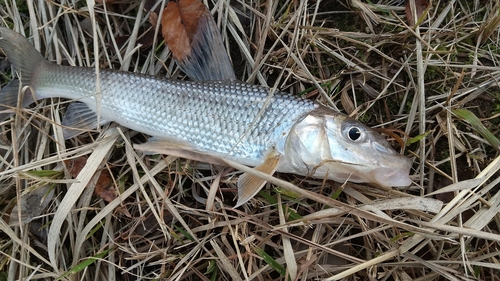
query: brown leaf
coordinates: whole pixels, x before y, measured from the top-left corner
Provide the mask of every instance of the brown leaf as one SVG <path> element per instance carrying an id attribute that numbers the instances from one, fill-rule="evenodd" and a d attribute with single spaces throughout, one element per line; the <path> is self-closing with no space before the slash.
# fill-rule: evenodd
<path id="1" fill-rule="evenodd" d="M 115 189 L 113 187 L 111 178 L 108 170 L 106 169 L 101 172 L 98 179 L 97 180 L 95 188 L 94 193 L 108 203 L 114 200 L 117 196 Z"/>
<path id="2" fill-rule="evenodd" d="M 151 24 L 153 28 L 153 29 L 157 29 L 156 28 L 158 21 L 158 14 L 154 12 L 151 12 L 149 15 L 149 21 Z"/>
<path id="3" fill-rule="evenodd" d="M 194 36 L 197 32 L 199 20 L 205 13 L 209 14 L 209 12 L 203 4 L 196 0 L 180 0 L 178 4 L 174 2 L 169 2 L 163 13 L 161 21 L 162 27 L 162 32 L 165 41 L 171 50 L 173 55 L 177 60 L 181 60 L 191 53 L 190 45 Z"/>
<path id="4" fill-rule="evenodd" d="M 347 83 L 347 85 L 342 89 L 341 94 L 340 100 L 343 107 L 346 111 L 348 115 L 349 115 L 354 112 L 354 111 L 356 108 L 349 94 L 349 90 L 351 86 L 351 83 Z"/>
<path id="5" fill-rule="evenodd" d="M 414 26 L 418 20 L 422 17 L 422 15 L 429 5 L 430 4 L 428 0 L 414 0 L 415 1 L 416 13 L 417 17 L 416 21 L 413 17 L 414 13 L 411 9 L 411 2 L 412 0 L 407 0 L 406 5 L 405 11 L 407 19 L 409 26 Z"/>
<path id="6" fill-rule="evenodd" d="M 384 133 L 390 136 L 396 140 L 399 143 L 400 147 L 405 147 L 405 143 L 402 137 L 401 137 L 397 134 L 396 133 L 410 137 L 403 131 L 398 129 L 382 128 L 377 128 L 376 130 L 381 133 Z"/>
<path id="7" fill-rule="evenodd" d="M 172 52 L 173 56 L 179 60 L 186 56 L 190 54 L 190 41 L 186 31 L 182 23 L 182 19 L 180 15 L 180 11 L 177 4 L 174 2 L 169 2 L 163 13 L 161 22 L 162 26 L 162 33 L 164 37 L 165 42 L 169 47 Z"/>
<path id="8" fill-rule="evenodd" d="M 199 20 L 204 13 L 209 13 L 205 5 L 197 0 L 180 0 L 178 6 L 179 4 L 179 8 L 181 15 L 183 24 L 186 30 L 186 31 L 191 43 L 193 37 L 197 32 Z"/>
<path id="9" fill-rule="evenodd" d="M 86 164 L 87 160 L 87 157 L 81 156 L 81 157 L 74 159 L 72 159 L 64 160 L 65 163 L 69 173 L 75 179 Z"/>
<path id="10" fill-rule="evenodd" d="M 105 201 L 110 202 L 117 197 L 115 189 L 113 187 L 111 177 L 107 169 L 103 169 L 102 171 L 97 171 L 93 179 L 88 184 L 95 184 L 95 188 L 94 193 Z M 76 178 L 85 165 L 87 161 L 87 157 L 83 156 L 75 159 L 69 159 L 64 161 L 68 169 L 69 174 L 74 178 Z M 98 175 L 97 179 L 94 178 Z"/>

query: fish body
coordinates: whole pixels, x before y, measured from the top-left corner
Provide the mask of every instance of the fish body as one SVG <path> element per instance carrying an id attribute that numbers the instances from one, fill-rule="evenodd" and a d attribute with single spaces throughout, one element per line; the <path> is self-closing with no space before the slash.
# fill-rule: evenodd
<path id="1" fill-rule="evenodd" d="M 280 92 L 271 94 L 268 88 L 244 83 L 233 79 L 214 81 L 183 81 L 133 73 L 110 70 L 100 70 L 98 79 L 94 69 L 55 65 L 45 60 L 20 34 L 5 28 L 0 28 L 0 45 L 15 69 L 20 72 L 21 83 L 30 87 L 36 99 L 59 97 L 75 100 L 78 106 L 70 107 L 67 125 L 78 126 L 81 122 L 87 127 L 113 121 L 126 127 L 153 136 L 152 142 L 171 143 L 183 149 L 256 167 L 269 173 L 277 171 L 339 181 L 372 182 L 385 186 L 405 186 L 410 184 L 409 173 L 411 160 L 394 151 L 383 137 L 370 128 L 336 111 L 308 100 Z M 12 107 L 17 106 L 17 87 L 8 86 L 0 91 L 0 103 Z M 252 197 L 264 184 L 259 182 L 238 205 Z M 243 177 L 239 183 L 242 190 L 251 179 Z M 97 81 L 101 92 L 96 95 Z M 32 101 L 24 100 L 23 107 Z"/>
<path id="2" fill-rule="evenodd" d="M 284 153 L 284 140 L 294 124 L 304 117 L 318 106 L 311 101 L 294 97 L 288 94 L 278 93 L 269 99 L 269 89 L 259 86 L 244 83 L 236 80 L 218 81 L 186 81 L 112 70 L 100 70 L 100 97 L 95 94 L 96 84 L 96 75 L 94 69 L 88 68 L 61 66 L 44 62 L 35 69 L 37 73 L 29 83 L 38 99 L 61 97 L 85 103 L 93 112 L 99 111 L 101 118 L 118 123 L 126 127 L 149 135 L 157 139 L 166 139 L 196 151 L 230 159 L 246 165 L 257 166 L 262 162 L 268 149 L 274 146 L 279 153 Z"/>

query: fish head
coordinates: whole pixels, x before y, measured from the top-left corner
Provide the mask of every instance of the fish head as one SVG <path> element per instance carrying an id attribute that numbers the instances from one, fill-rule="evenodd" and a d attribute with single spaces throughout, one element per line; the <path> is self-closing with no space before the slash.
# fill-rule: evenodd
<path id="1" fill-rule="evenodd" d="M 410 159 L 400 154 L 393 149 L 384 137 L 374 130 L 355 120 L 327 108 L 318 108 L 296 123 L 287 137 L 285 144 L 285 158 L 286 164 L 293 172 L 318 178 L 326 178 L 341 182 L 347 181 L 358 182 L 370 182 L 379 184 L 383 186 L 407 186 L 411 184 L 409 174 L 412 163 Z"/>

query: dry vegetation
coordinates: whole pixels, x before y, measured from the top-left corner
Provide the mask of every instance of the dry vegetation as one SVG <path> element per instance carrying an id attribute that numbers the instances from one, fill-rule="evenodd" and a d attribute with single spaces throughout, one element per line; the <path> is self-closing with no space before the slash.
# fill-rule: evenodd
<path id="1" fill-rule="evenodd" d="M 239 78 L 250 83 L 266 84 L 334 106 L 371 126 L 405 131 L 409 145 L 401 151 L 415 159 L 412 172 L 413 185 L 404 190 L 391 190 L 365 184 L 324 182 L 282 173 L 247 205 L 234 210 L 237 170 L 168 156 L 146 156 L 134 151 L 131 144 L 144 141 L 147 137 L 114 125 L 62 142 L 59 112 L 68 104 L 65 100 L 44 100 L 0 124 L 0 211 L 0 280 L 209 280 L 500 280 L 500 218 L 497 213 L 500 209 L 498 135 L 500 105 L 497 80 L 500 74 L 500 5 L 495 1 L 463 0 L 450 1 L 434 0 L 416 27 L 407 21 L 404 1 L 390 0 L 368 1 L 306 1 L 248 1 L 208 0 L 208 5 L 221 29 Z M 155 16 L 150 12 L 153 1 L 118 0 L 106 5 L 90 6 L 84 1 L 0 1 L 0 24 L 25 33 L 46 58 L 60 64 L 103 67 L 183 78 L 159 37 L 146 31 L 157 28 Z M 94 194 L 97 173 L 109 173 L 111 186 L 119 196 L 106 202 L 102 190 Z M 72 179 L 68 165 L 81 156 L 89 157 L 76 179 Z M 9 66 L 4 59 L 0 62 L 2 86 L 12 78 Z M 156 12 L 166 3 L 158 0 Z"/>

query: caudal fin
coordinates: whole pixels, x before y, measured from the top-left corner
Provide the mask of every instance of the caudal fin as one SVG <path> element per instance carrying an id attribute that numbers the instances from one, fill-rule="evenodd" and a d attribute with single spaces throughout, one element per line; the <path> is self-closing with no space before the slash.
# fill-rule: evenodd
<path id="1" fill-rule="evenodd" d="M 9 60 L 16 70 L 20 72 L 21 82 L 25 85 L 29 85 L 33 73 L 37 66 L 45 60 L 37 50 L 29 43 L 27 39 L 18 33 L 4 27 L 0 27 L 0 47 L 4 52 Z"/>
<path id="2" fill-rule="evenodd" d="M 20 80 L 16 79 L 12 80 L 10 83 L 0 90 L 0 121 L 3 121 L 13 114 L 12 109 L 16 107 L 18 102 L 18 95 L 20 88 L 20 83 L 25 86 L 29 86 L 33 75 L 35 72 L 38 66 L 46 61 L 36 49 L 29 43 L 27 39 L 18 33 L 4 27 L 0 27 L 0 47 L 6 55 L 16 71 L 18 71 Z M 25 107 L 34 101 L 33 94 L 29 90 L 24 92 L 21 107 Z"/>
<path id="3" fill-rule="evenodd" d="M 1 89 L 0 90 L 0 122 L 6 120 L 15 113 L 14 109 L 17 108 L 18 102 L 18 93 L 20 93 L 20 84 L 19 79 L 14 79 Z M 34 102 L 34 96 L 31 91 L 28 89 L 24 91 L 22 99 L 22 103 L 20 107 L 24 108 L 28 106 Z"/>

